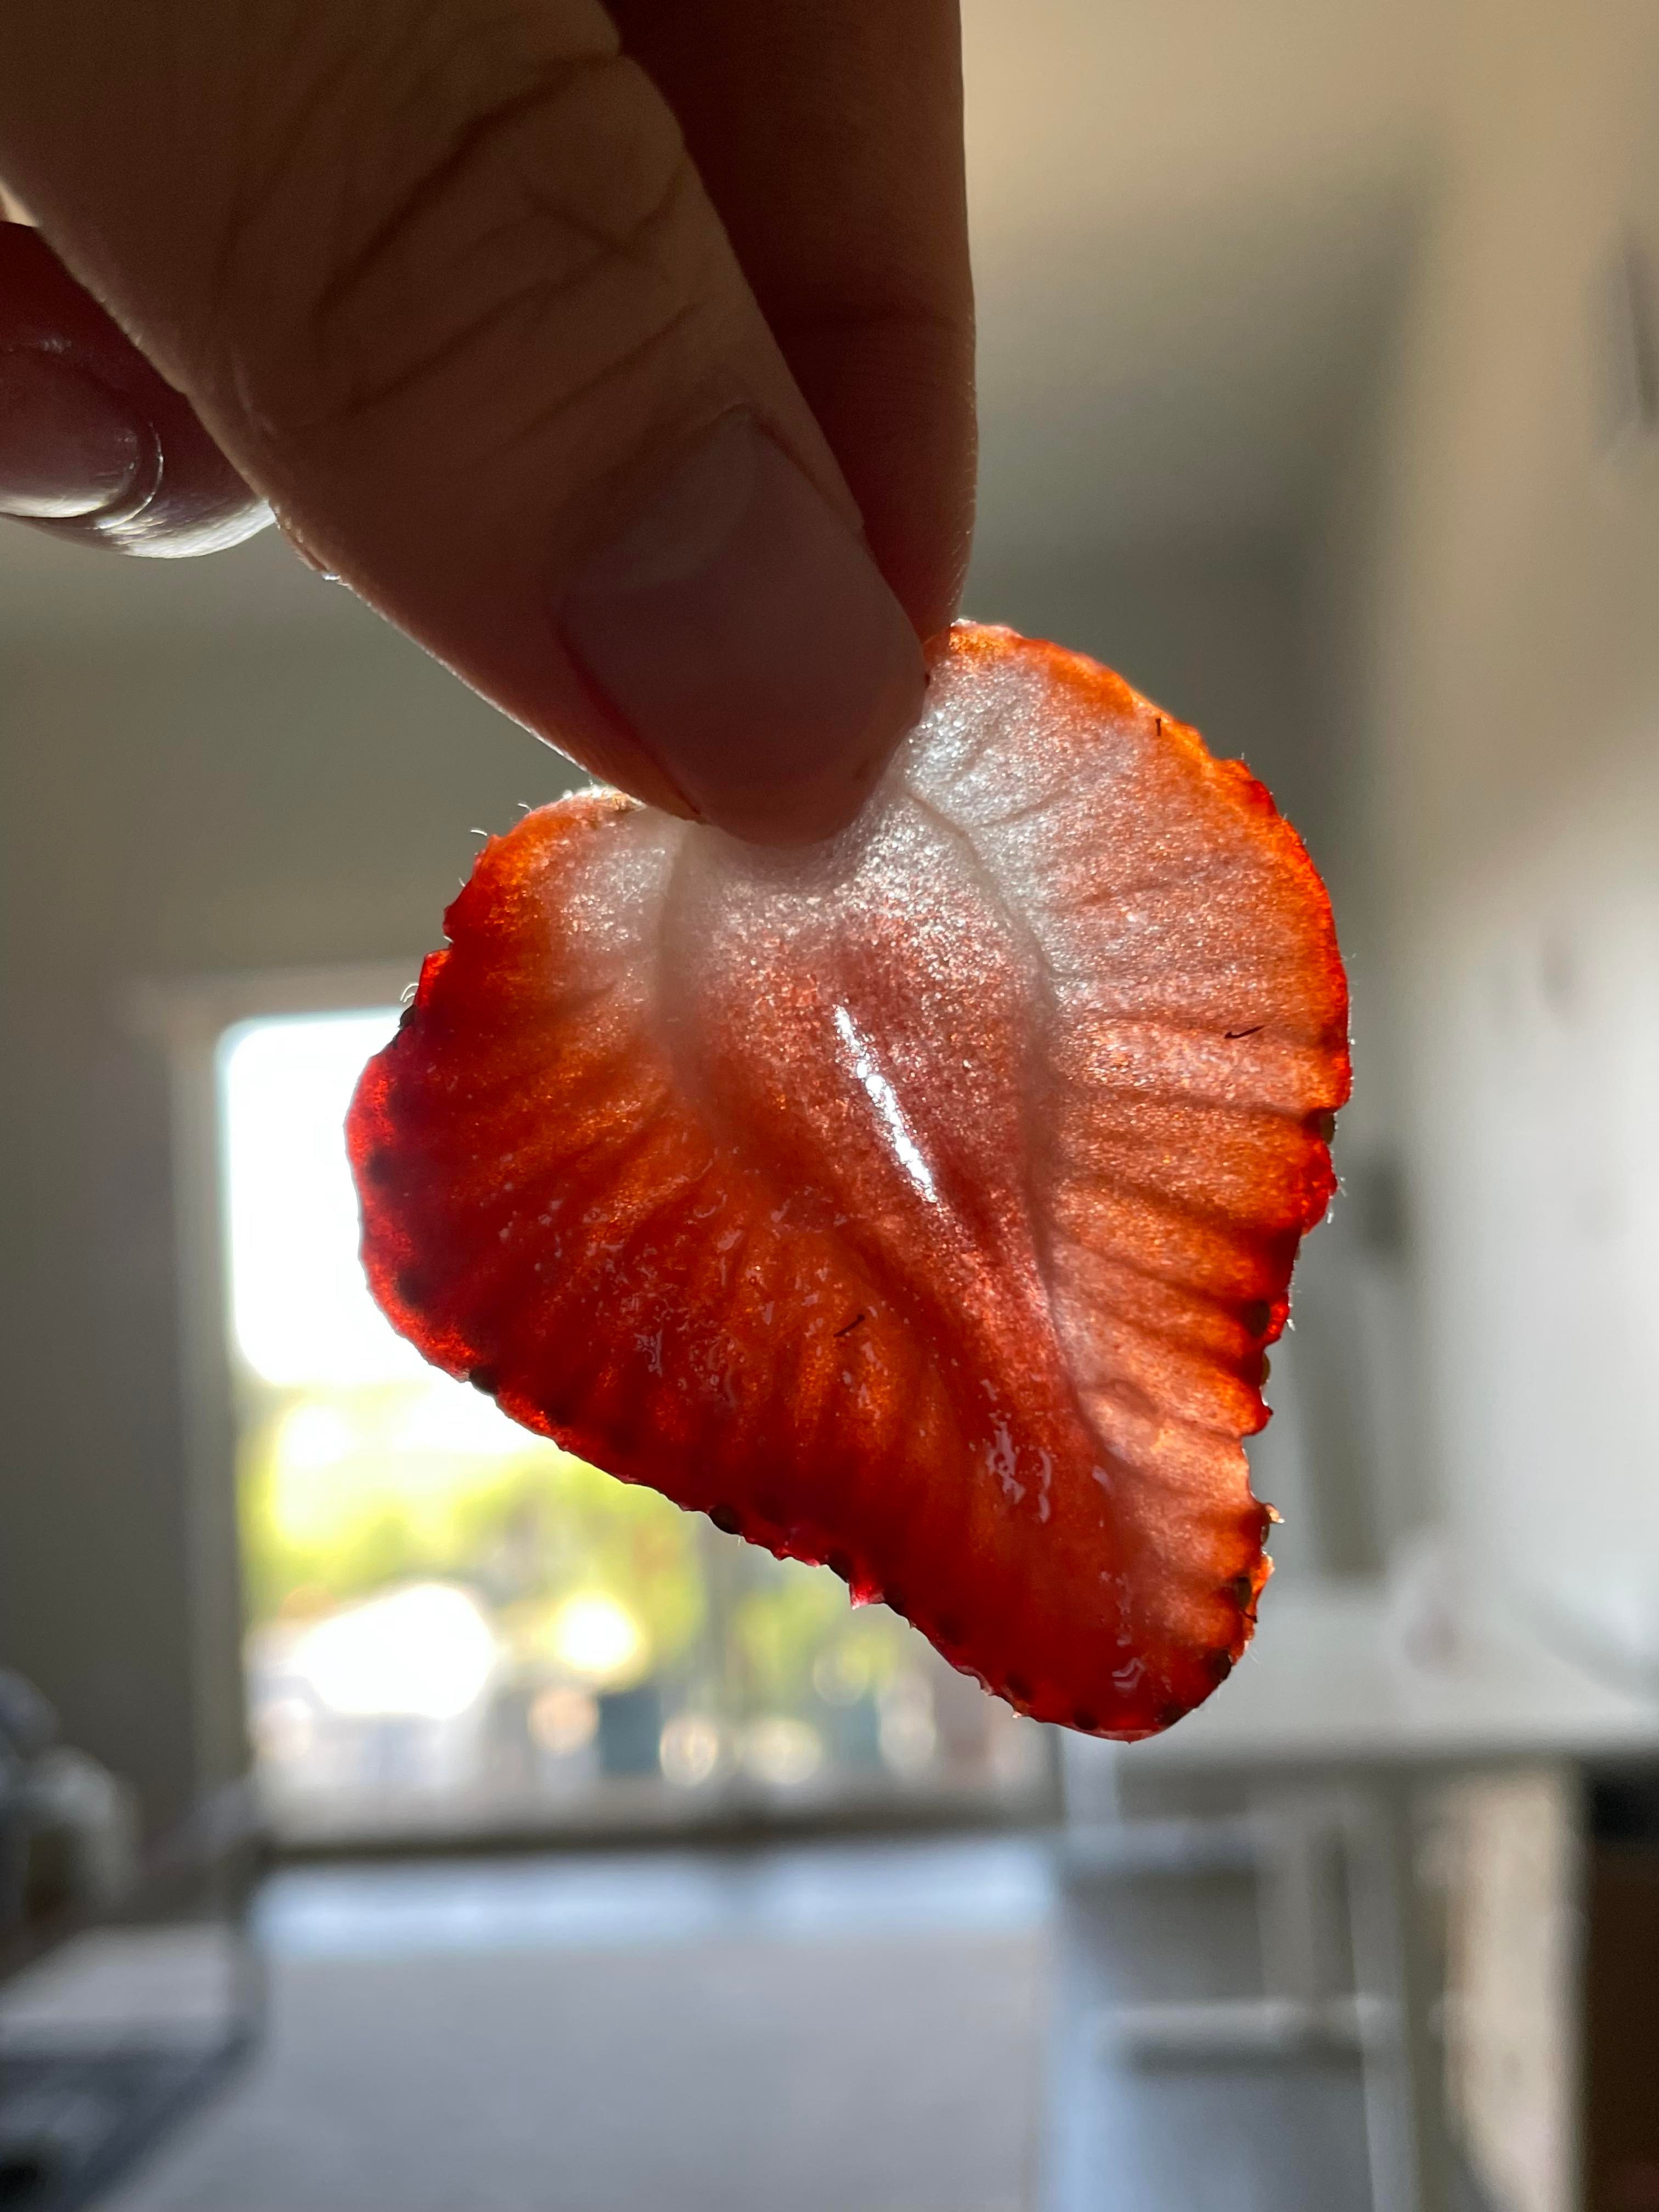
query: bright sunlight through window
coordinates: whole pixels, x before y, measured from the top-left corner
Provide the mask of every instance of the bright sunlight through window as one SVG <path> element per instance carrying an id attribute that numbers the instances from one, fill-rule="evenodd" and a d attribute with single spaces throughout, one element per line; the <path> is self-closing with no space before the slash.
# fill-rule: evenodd
<path id="1" fill-rule="evenodd" d="M 359 1217 L 343 1134 L 352 1089 L 367 1060 L 384 1044 L 398 1026 L 398 1008 L 272 1021 L 232 1030 L 222 1047 L 222 1073 L 233 1324 L 236 1346 L 254 1374 L 271 1384 L 357 1383 L 404 1379 L 426 1371 L 417 1352 L 396 1335 L 372 1301 L 357 1259 Z"/>

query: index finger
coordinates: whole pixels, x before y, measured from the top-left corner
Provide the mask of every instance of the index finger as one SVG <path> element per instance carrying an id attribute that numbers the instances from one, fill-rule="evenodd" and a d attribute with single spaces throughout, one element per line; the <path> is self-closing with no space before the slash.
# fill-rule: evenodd
<path id="1" fill-rule="evenodd" d="M 611 9 L 627 47 L 653 77 L 675 112 L 750 284 L 859 504 L 875 557 L 923 639 L 945 625 L 956 611 L 971 536 L 975 452 L 972 301 L 963 173 L 960 41 L 957 0 L 617 0 Z"/>

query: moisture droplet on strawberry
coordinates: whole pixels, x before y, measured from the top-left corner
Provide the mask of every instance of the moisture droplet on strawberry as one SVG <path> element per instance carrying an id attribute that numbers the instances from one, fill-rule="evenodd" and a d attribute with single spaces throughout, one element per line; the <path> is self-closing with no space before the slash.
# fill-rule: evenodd
<path id="1" fill-rule="evenodd" d="M 1006 631 L 960 625 L 936 651 L 926 714 L 860 822 L 830 847 L 763 851 L 600 793 L 547 806 L 484 848 L 398 1037 L 365 1072 L 349 1122 L 370 1282 L 393 1323 L 440 1366 L 487 1389 L 517 1421 L 783 1555 L 830 1564 L 861 1598 L 882 1597 L 989 1688 L 1036 1717 L 1125 1738 L 1158 1729 L 1206 1697 L 1243 1650 L 1268 1566 L 1241 1438 L 1262 1425 L 1262 1350 L 1283 1327 L 1294 1254 L 1334 1190 L 1328 1138 L 1348 1087 L 1345 983 L 1323 887 L 1262 787 L 1093 662 Z"/>

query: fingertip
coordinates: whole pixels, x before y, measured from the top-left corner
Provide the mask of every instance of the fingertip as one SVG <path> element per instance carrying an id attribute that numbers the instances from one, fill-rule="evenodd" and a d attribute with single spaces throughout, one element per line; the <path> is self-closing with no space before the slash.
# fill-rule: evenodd
<path id="1" fill-rule="evenodd" d="M 629 518 L 594 550 L 561 597 L 557 620 L 564 644 L 594 690 L 698 817 L 757 843 L 802 844 L 834 834 L 855 815 L 921 709 L 926 678 L 920 641 L 866 546 L 775 438 L 744 408 L 723 416 L 676 459 Z"/>
<path id="2" fill-rule="evenodd" d="M 252 535 L 270 520 L 269 507 L 231 465 L 183 395 L 165 381 L 104 310 L 69 273 L 38 229 L 0 222 L 0 513 L 59 535 L 130 553 L 174 558 L 218 550 Z"/>
<path id="3" fill-rule="evenodd" d="M 27 520 L 80 520 L 125 502 L 155 466 L 153 441 L 105 386 L 72 364 L 42 350 L 0 349 L 0 514 Z"/>

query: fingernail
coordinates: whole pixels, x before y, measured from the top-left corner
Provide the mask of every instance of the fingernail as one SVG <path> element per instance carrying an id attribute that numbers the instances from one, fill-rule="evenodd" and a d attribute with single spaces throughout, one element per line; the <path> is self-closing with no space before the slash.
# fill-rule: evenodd
<path id="1" fill-rule="evenodd" d="M 860 540 L 781 448 L 745 410 L 727 414 L 675 465 L 647 505 L 592 557 L 559 609 L 563 640 L 593 684 L 699 814 L 738 835 L 767 842 L 803 842 L 830 834 L 849 820 L 920 710 L 925 679 L 921 652 L 909 623 Z"/>
<path id="2" fill-rule="evenodd" d="M 68 362 L 41 351 L 17 349 L 0 353 L 0 514 L 28 520 L 63 520 L 94 514 L 117 503 L 130 491 L 148 459 L 151 441 L 106 386 Z"/>

